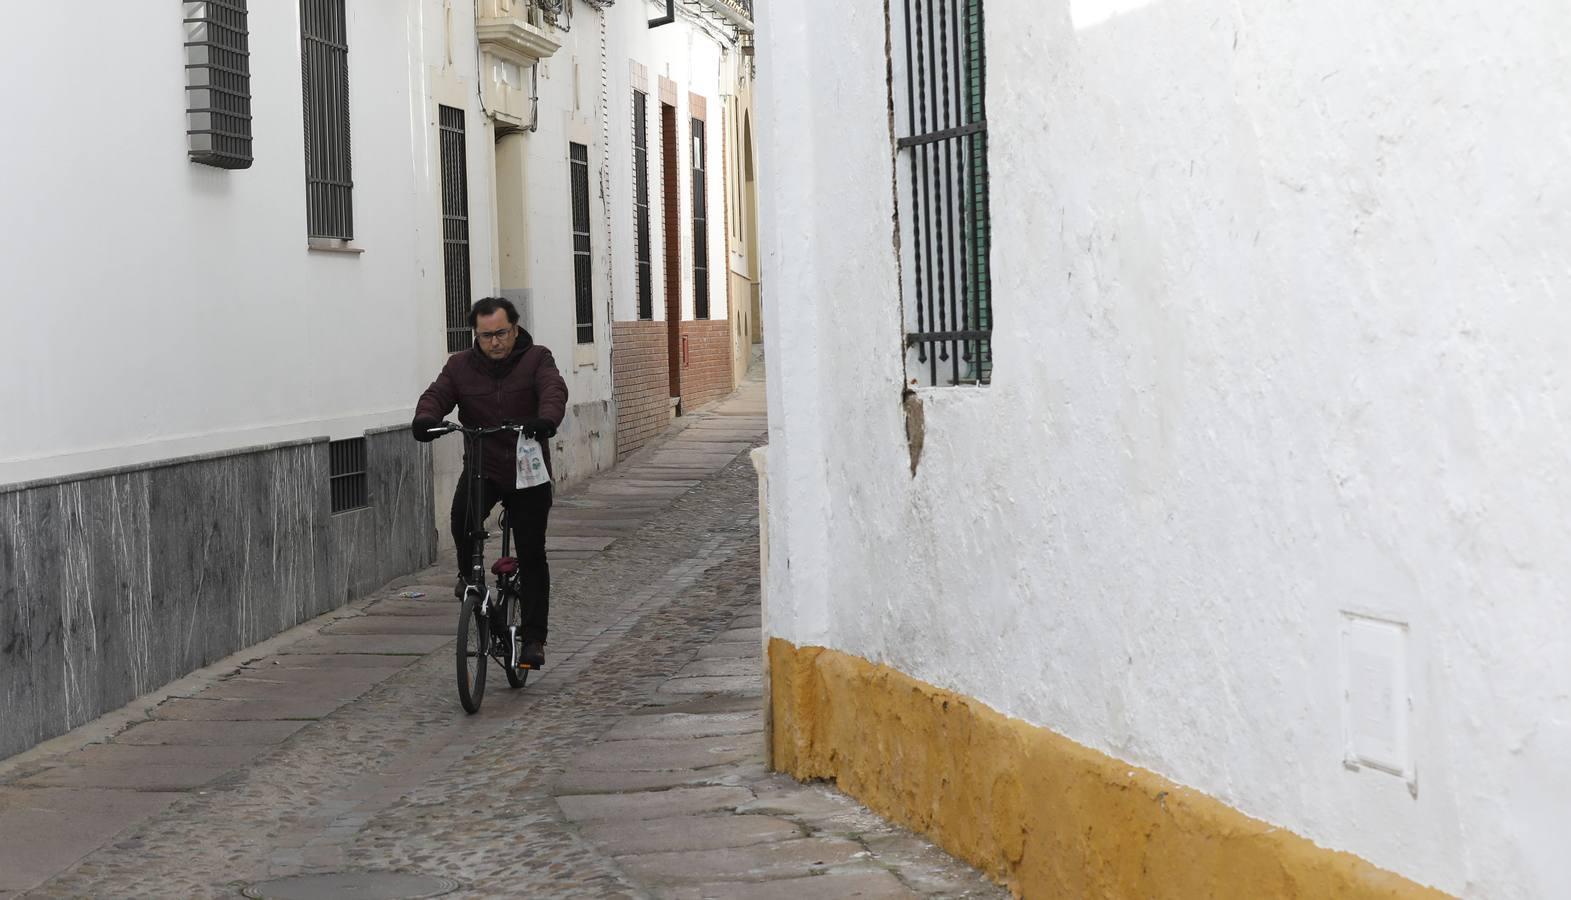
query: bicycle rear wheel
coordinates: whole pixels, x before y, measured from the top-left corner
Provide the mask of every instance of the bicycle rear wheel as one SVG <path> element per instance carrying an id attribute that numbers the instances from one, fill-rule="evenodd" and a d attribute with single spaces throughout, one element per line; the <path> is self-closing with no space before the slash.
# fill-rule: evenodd
<path id="1" fill-rule="evenodd" d="M 486 617 L 478 614 L 476 608 L 476 595 L 472 592 L 464 599 L 460 613 L 456 649 L 457 684 L 461 703 L 467 713 L 474 714 L 480 709 L 484 691 L 490 635 Z"/>
<path id="2" fill-rule="evenodd" d="M 502 593 L 504 607 L 506 611 L 504 631 L 501 637 L 504 642 L 517 632 L 521 624 L 521 598 L 509 592 Z M 518 648 L 512 647 L 503 665 L 510 687 L 516 689 L 522 687 L 527 682 L 528 670 L 520 670 L 515 666 L 507 663 L 517 656 Z M 510 631 L 506 626 L 512 626 Z"/>

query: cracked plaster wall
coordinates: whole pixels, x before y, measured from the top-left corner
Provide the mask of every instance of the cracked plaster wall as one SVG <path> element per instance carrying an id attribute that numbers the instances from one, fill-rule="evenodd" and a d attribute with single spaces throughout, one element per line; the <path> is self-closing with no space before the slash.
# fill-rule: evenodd
<path id="1" fill-rule="evenodd" d="M 826 645 L 887 665 L 1202 791 L 1246 813 L 1454 894 L 1498 897 L 1558 896 L 1571 890 L 1571 861 L 1555 836 L 1571 793 L 1571 558 L 1563 552 L 1571 498 L 1564 465 L 1571 448 L 1571 327 L 1567 159 L 1571 93 L 1562 43 L 1571 15 L 1561 2 L 1232 3 L 987 0 L 996 373 L 990 388 L 923 390 L 923 453 L 914 478 L 901 399 L 903 378 L 882 5 L 809 1 L 761 9 L 760 69 L 794 74 L 759 87 L 766 273 L 782 303 L 765 308 L 771 379 L 769 632 L 801 646 Z M 1414 781 L 1345 766 L 1339 631 L 1345 611 L 1406 622 Z"/>

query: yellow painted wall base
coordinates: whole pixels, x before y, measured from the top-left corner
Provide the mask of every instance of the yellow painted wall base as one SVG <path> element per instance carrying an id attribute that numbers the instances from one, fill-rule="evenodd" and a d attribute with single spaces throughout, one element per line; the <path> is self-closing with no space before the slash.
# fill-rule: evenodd
<path id="1" fill-rule="evenodd" d="M 921 832 L 1026 898 L 1435 898 L 1448 896 L 1378 868 L 1353 855 L 1324 849 L 1301 837 L 1253 819 L 1220 802 L 1025 722 L 1008 718 L 973 699 L 928 685 L 890 668 L 843 653 L 774 639 L 769 645 L 773 764 L 798 779 L 829 779 L 885 817 Z"/>

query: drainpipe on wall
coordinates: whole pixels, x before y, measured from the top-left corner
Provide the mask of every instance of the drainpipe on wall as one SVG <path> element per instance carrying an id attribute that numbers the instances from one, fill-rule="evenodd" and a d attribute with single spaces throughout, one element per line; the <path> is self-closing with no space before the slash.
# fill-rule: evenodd
<path id="1" fill-rule="evenodd" d="M 673 23 L 675 18 L 674 4 L 675 0 L 666 0 L 666 14 L 658 18 L 649 20 L 648 25 L 650 29 Z"/>

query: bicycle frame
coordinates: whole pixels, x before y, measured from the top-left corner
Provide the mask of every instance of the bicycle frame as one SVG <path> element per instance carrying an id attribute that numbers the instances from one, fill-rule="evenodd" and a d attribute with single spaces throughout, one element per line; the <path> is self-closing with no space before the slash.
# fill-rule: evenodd
<path id="1" fill-rule="evenodd" d="M 473 550 L 472 559 L 473 563 L 469 589 L 465 592 L 476 591 L 482 594 L 476 610 L 481 615 L 489 615 L 492 593 L 486 578 L 484 562 L 484 543 L 488 536 L 484 526 L 484 515 L 482 508 L 484 496 L 483 477 L 483 448 L 485 435 L 481 429 L 465 430 L 466 453 L 465 470 L 469 483 L 469 534 Z M 469 450 L 472 446 L 474 452 L 471 459 Z M 504 509 L 504 538 L 505 542 L 505 513 Z"/>
<path id="2" fill-rule="evenodd" d="M 504 668 L 512 688 L 522 687 L 527 673 L 518 664 L 518 626 L 509 622 L 509 603 L 517 603 L 521 615 L 523 599 L 515 585 L 510 590 L 507 578 L 518 579 L 516 567 L 499 572 L 494 592 L 487 578 L 484 545 L 489 536 L 484 526 L 487 511 L 484 507 L 484 439 L 489 435 L 509 431 L 526 434 L 525 427 L 509 424 L 492 427 L 467 427 L 444 422 L 427 430 L 431 434 L 443 434 L 455 431 L 465 434 L 465 472 L 469 497 L 466 526 L 472 546 L 472 574 L 466 581 L 460 612 L 457 657 L 460 699 L 467 713 L 478 713 L 483 695 L 487 659 L 494 660 Z M 502 535 L 502 558 L 508 558 L 510 546 L 508 515 L 504 498 L 500 524 Z M 476 640 L 472 653 L 467 647 L 472 622 Z M 505 630 L 505 645 L 501 644 L 498 630 Z"/>
<path id="3" fill-rule="evenodd" d="M 489 534 L 484 527 L 485 514 L 482 510 L 484 497 L 483 453 L 485 436 L 506 431 L 524 433 L 524 427 L 510 424 L 491 427 L 468 427 L 444 423 L 443 432 L 457 431 L 465 435 L 465 472 L 468 478 L 469 503 L 468 508 L 470 520 L 467 524 L 473 549 L 471 578 L 466 593 L 474 592 L 480 595 L 476 607 L 477 614 L 483 616 L 491 615 L 495 596 L 486 576 L 484 546 Z M 502 557 L 508 556 L 510 540 L 505 504 L 499 521 L 502 534 Z M 514 639 L 516 646 L 516 635 L 510 634 L 509 638 Z M 522 602 L 522 598 L 516 598 L 516 602 Z"/>

